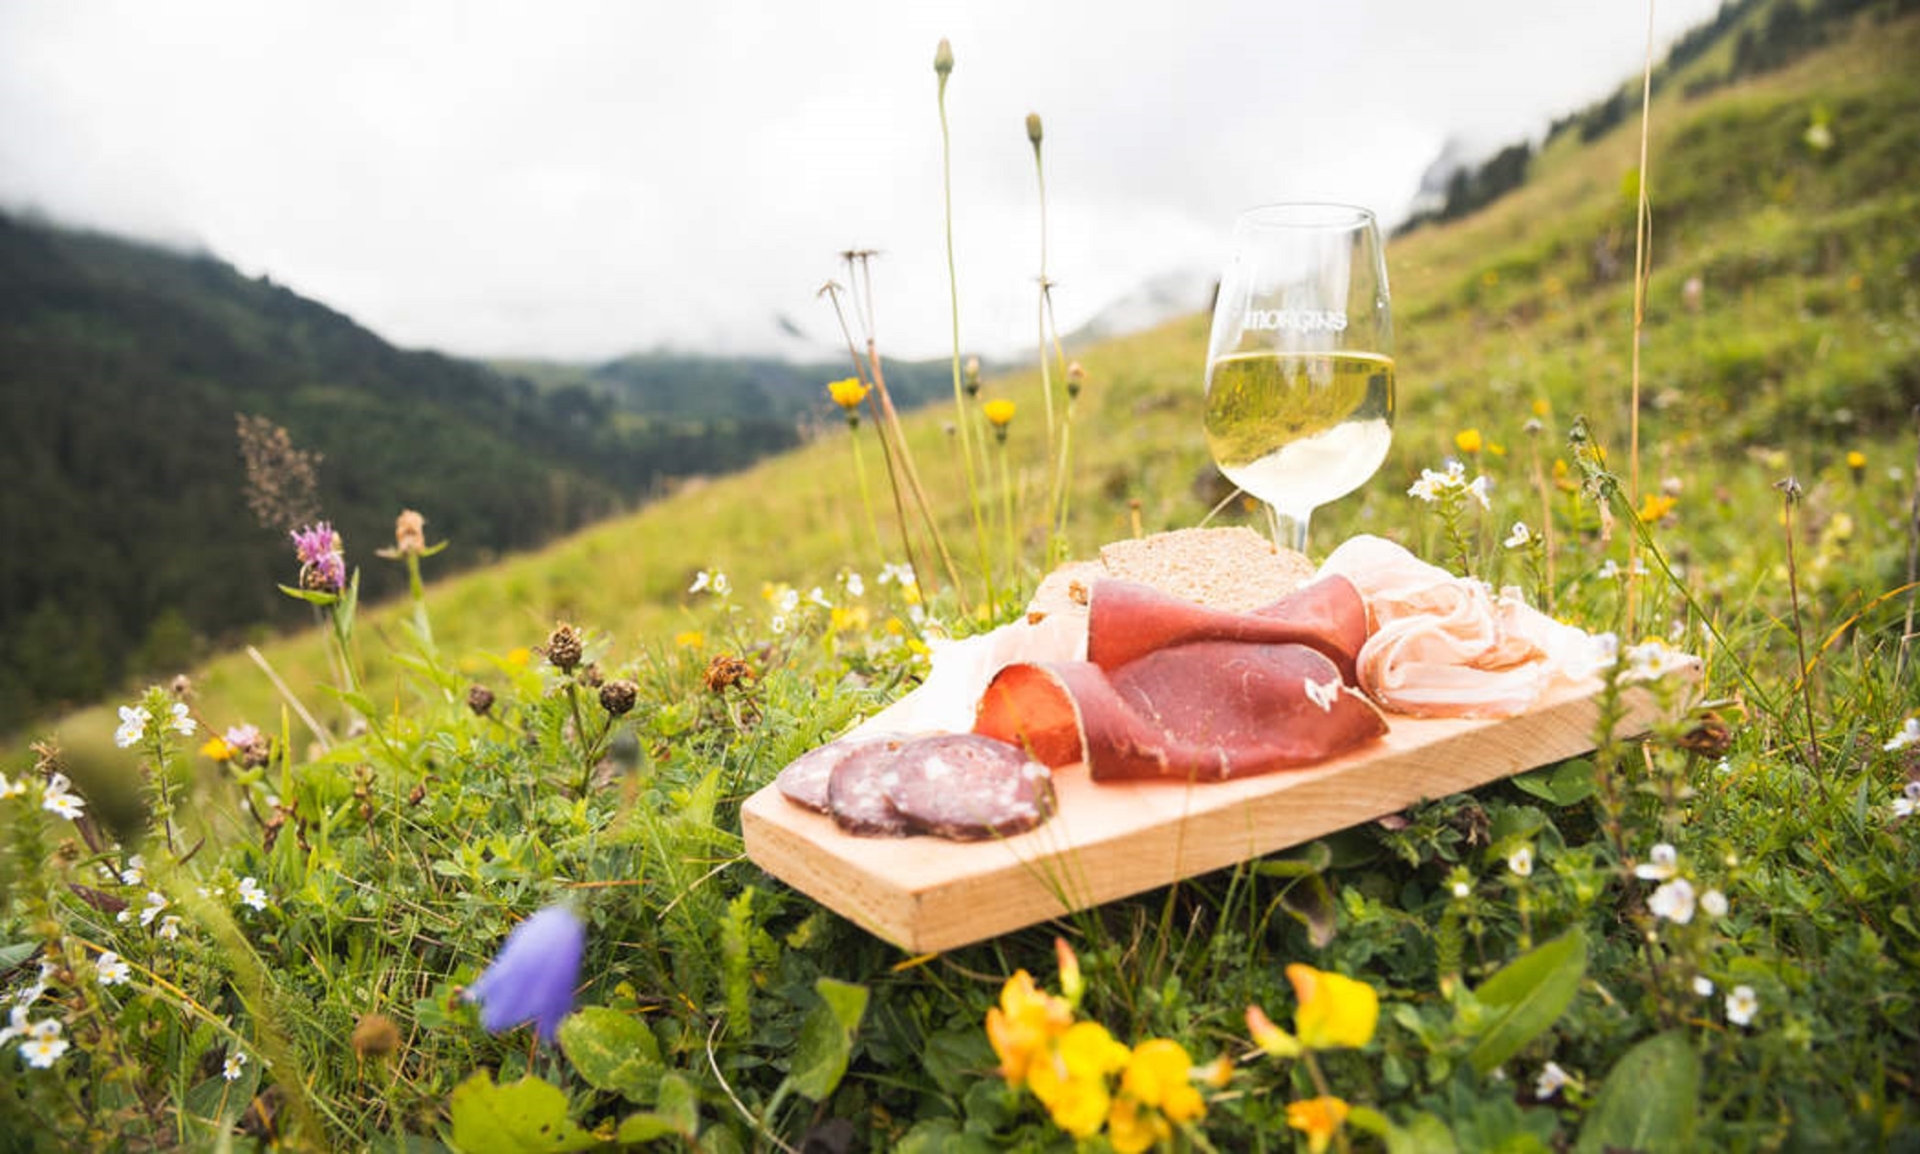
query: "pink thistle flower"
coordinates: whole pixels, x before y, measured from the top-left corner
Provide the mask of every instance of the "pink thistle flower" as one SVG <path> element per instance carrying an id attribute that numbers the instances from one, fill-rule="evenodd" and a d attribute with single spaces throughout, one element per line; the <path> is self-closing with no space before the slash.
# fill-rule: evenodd
<path id="1" fill-rule="evenodd" d="M 338 593 L 344 590 L 347 579 L 342 539 L 329 522 L 323 522 L 291 532 L 298 560 L 302 563 L 301 582 L 303 588 L 324 592 Z"/>

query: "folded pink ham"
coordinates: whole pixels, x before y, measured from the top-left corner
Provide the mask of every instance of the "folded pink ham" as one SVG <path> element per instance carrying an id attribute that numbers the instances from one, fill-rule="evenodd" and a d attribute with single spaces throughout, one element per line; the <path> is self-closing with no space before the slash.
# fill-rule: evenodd
<path id="1" fill-rule="evenodd" d="M 1366 637 L 1366 608 L 1351 581 L 1326 578 L 1251 614 L 1210 609 L 1128 582 L 1100 581 L 1092 587 L 1088 627 L 1088 660 L 1012 663 L 993 676 L 978 706 L 974 731 L 1018 745 L 1051 767 L 1083 762 L 1096 780 L 1157 777 L 1215 780 L 1316 763 L 1382 735 L 1387 726 L 1379 711 L 1348 681 Z"/>
<path id="2" fill-rule="evenodd" d="M 1358 684 L 1387 710 L 1418 716 L 1505 717 L 1527 711 L 1556 685 L 1584 683 L 1603 669 L 1610 658 L 1594 635 L 1557 621 L 1526 605 L 1514 589 L 1496 593 L 1483 581 L 1458 577 L 1422 561 L 1395 543 L 1364 534 L 1345 541 L 1322 563 L 1320 575 L 1344 577 L 1358 589 L 1368 608 L 1372 632 L 1358 652 Z"/>

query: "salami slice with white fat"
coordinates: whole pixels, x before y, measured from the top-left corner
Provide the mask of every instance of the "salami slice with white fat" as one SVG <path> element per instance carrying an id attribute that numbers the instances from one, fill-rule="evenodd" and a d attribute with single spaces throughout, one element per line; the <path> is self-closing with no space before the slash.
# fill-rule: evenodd
<path id="1" fill-rule="evenodd" d="M 846 738 L 814 748 L 788 764 L 775 778 L 775 785 L 788 800 L 805 808 L 822 813 L 830 813 L 829 780 L 832 771 L 851 754 L 877 742 L 891 741 L 896 747 L 905 741 L 905 737 L 889 734 L 879 734 L 861 738 Z"/>
<path id="2" fill-rule="evenodd" d="M 888 779 L 894 772 L 894 760 L 902 745 L 900 739 L 886 739 L 863 744 L 840 759 L 828 774 L 828 810 L 838 826 L 849 833 L 861 836 L 907 836 L 915 831 L 889 798 Z"/>
<path id="3" fill-rule="evenodd" d="M 977 840 L 1014 835 L 1043 823 L 1056 809 L 1051 772 L 1013 745 L 977 734 L 947 734 L 916 739 L 893 753 L 884 780 L 887 799 L 914 829 L 953 840 Z"/>

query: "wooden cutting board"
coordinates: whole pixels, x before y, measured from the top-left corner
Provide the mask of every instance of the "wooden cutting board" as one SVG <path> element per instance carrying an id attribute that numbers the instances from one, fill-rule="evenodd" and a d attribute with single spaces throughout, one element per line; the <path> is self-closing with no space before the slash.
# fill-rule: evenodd
<path id="1" fill-rule="evenodd" d="M 965 945 L 1297 845 L 1403 808 L 1590 751 L 1598 712 L 1597 691 L 1563 693 L 1522 716 L 1500 720 L 1419 719 L 1389 714 L 1389 732 L 1376 743 L 1316 766 L 1223 782 L 1192 784 L 1174 781 L 1095 783 L 1077 766 L 1055 772 L 1059 813 L 1027 834 L 981 842 L 955 842 L 928 836 L 873 838 L 848 836 L 827 816 L 794 806 L 770 784 L 749 798 L 741 811 L 746 852 L 762 868 L 871 932 L 915 954 Z M 1645 733 L 1658 713 L 1650 694 L 1633 692 L 1618 733 Z"/>

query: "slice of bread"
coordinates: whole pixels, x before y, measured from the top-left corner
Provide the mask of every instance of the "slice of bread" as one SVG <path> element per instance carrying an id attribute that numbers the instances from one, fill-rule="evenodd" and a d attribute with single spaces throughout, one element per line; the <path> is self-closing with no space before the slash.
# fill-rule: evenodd
<path id="1" fill-rule="evenodd" d="M 1042 581 L 1029 607 L 1029 620 L 1060 612 L 1084 614 L 1089 591 L 1097 578 L 1112 577 L 1136 582 L 1209 607 L 1243 611 L 1270 604 L 1312 580 L 1316 569 L 1304 555 L 1280 549 L 1249 527 L 1181 529 L 1103 545 L 1098 561 L 1069 562 Z"/>

